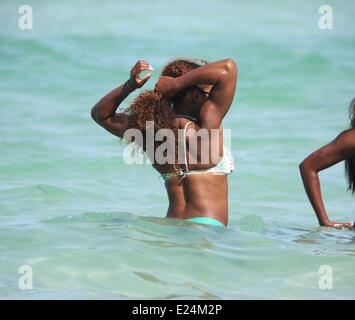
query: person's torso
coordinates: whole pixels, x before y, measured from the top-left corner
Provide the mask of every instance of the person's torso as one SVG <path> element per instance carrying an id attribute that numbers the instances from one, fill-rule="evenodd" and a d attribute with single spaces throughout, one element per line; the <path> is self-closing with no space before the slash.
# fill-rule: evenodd
<path id="1" fill-rule="evenodd" d="M 169 206 L 167 214 L 168 217 L 185 219 L 195 217 L 210 217 L 215 218 L 227 224 L 228 220 L 228 188 L 227 175 L 234 170 L 234 162 L 230 151 L 223 146 L 223 140 L 220 135 L 220 139 L 216 141 L 219 145 L 214 147 L 222 156 L 218 159 L 218 163 L 210 168 L 205 168 L 196 170 L 190 168 L 189 160 L 186 167 L 183 165 L 184 170 L 179 174 L 174 173 L 170 174 L 163 174 L 166 178 L 165 184 L 169 200 Z M 190 128 L 194 129 L 194 126 L 189 119 L 179 119 L 178 124 L 179 129 L 185 129 L 188 123 Z M 185 151 L 188 155 L 187 159 L 194 161 L 202 161 L 195 155 L 189 154 L 190 150 L 187 147 Z M 220 127 L 220 133 L 223 137 L 223 131 Z"/>

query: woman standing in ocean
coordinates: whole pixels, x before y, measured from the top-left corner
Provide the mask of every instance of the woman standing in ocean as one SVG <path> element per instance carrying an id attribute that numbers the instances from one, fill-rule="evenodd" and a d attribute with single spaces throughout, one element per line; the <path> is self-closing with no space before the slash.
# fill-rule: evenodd
<path id="1" fill-rule="evenodd" d="M 342 223 L 329 220 L 328 216 L 323 203 L 321 192 L 320 184 L 318 176 L 318 172 L 334 165 L 342 161 L 345 161 L 345 170 L 348 183 L 348 188 L 354 195 L 355 191 L 355 98 L 354 98 L 349 108 L 350 122 L 350 128 L 344 131 L 340 134 L 331 142 L 308 156 L 300 165 L 300 171 L 307 194 L 317 216 L 320 225 L 325 226 L 339 228 L 350 228 L 354 226 L 353 223 Z"/>
<path id="2" fill-rule="evenodd" d="M 127 129 L 139 129 L 143 136 L 142 149 L 146 152 L 145 148 L 148 137 L 146 129 L 146 123 L 152 121 L 155 133 L 162 129 L 169 129 L 174 133 L 176 139 L 178 130 L 183 131 L 183 164 L 176 160 L 171 163 L 160 164 L 150 158 L 153 166 L 163 177 L 169 201 L 167 217 L 185 219 L 193 222 L 224 226 L 228 224 L 228 188 L 227 175 L 234 170 L 234 162 L 231 153 L 223 144 L 223 136 L 222 121 L 231 106 L 235 93 L 237 78 L 237 65 L 232 59 L 226 59 L 209 63 L 180 59 L 171 62 L 165 66 L 154 90 L 147 90 L 134 99 L 128 108 L 121 112 L 116 112 L 118 107 L 131 92 L 141 87 L 149 80 L 151 73 L 139 79 L 139 74 L 146 70 L 152 70 L 150 64 L 140 59 L 132 69 L 129 80 L 103 97 L 92 109 L 91 113 L 94 120 L 109 132 L 121 138 Z M 202 157 L 201 148 L 193 148 L 191 142 L 197 140 L 200 128 L 208 132 L 208 142 L 209 146 L 208 161 L 201 161 Z M 217 130 L 219 139 L 212 139 L 212 130 Z M 161 145 L 162 141 L 154 141 L 154 151 Z M 218 158 L 217 162 L 211 160 Z"/>

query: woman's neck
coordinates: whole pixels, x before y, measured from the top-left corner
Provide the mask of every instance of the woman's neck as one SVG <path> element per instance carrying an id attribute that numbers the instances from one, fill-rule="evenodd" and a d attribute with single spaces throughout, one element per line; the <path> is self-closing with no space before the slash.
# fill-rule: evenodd
<path id="1" fill-rule="evenodd" d="M 176 115 L 185 115 L 192 118 L 196 119 L 198 115 L 193 112 L 191 106 L 181 105 L 180 105 L 176 107 L 174 112 L 175 112 Z"/>
<path id="2" fill-rule="evenodd" d="M 175 116 L 177 118 L 182 118 L 180 117 L 186 118 L 192 121 L 197 122 L 197 118 L 190 115 L 180 113 L 176 113 Z"/>

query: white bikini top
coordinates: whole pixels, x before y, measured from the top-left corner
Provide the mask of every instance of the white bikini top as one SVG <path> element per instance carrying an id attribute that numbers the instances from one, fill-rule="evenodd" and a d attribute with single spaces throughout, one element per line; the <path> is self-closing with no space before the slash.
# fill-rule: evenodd
<path id="1" fill-rule="evenodd" d="M 189 170 L 188 167 L 187 155 L 186 144 L 186 136 L 187 128 L 189 124 L 194 122 L 190 121 L 185 124 L 184 129 L 184 137 L 183 135 L 184 143 L 184 162 L 186 170 L 179 169 L 179 173 L 172 172 L 174 173 L 162 173 L 161 175 L 165 181 L 169 180 L 170 178 L 178 176 L 185 177 L 188 175 L 201 174 L 218 174 L 227 175 L 233 172 L 235 168 L 234 160 L 230 150 L 223 144 L 223 155 L 221 160 L 214 166 L 208 169 L 204 170 Z"/>

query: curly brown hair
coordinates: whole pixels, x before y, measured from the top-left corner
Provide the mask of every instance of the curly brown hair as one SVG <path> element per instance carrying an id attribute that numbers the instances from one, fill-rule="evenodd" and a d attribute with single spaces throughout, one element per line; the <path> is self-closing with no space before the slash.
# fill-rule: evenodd
<path id="1" fill-rule="evenodd" d="M 345 173 L 347 178 L 348 184 L 348 190 L 351 190 L 352 193 L 355 194 L 355 164 L 353 159 L 346 159 L 345 162 Z M 350 128 L 355 128 L 355 99 L 354 97 L 349 107 Z"/>
<path id="2" fill-rule="evenodd" d="M 161 129 L 169 129 L 173 131 L 175 135 L 175 141 L 177 141 L 177 128 L 174 124 L 174 106 L 181 101 L 188 92 L 194 88 L 185 88 L 177 93 L 174 97 L 168 99 L 159 92 L 154 90 L 147 90 L 136 97 L 128 107 L 123 111 L 130 117 L 130 127 L 140 130 L 143 135 L 143 149 L 145 152 L 146 138 L 146 121 L 153 121 L 154 127 L 154 134 Z M 199 60 L 179 58 L 168 63 L 163 69 L 161 75 L 163 76 L 178 77 L 207 63 L 205 60 Z M 174 164 L 157 165 L 153 160 L 153 165 L 160 173 L 173 172 L 179 172 L 180 168 L 176 160 Z M 154 141 L 154 151 L 156 148 L 165 141 Z M 175 159 L 177 159 L 177 143 L 175 143 Z"/>

